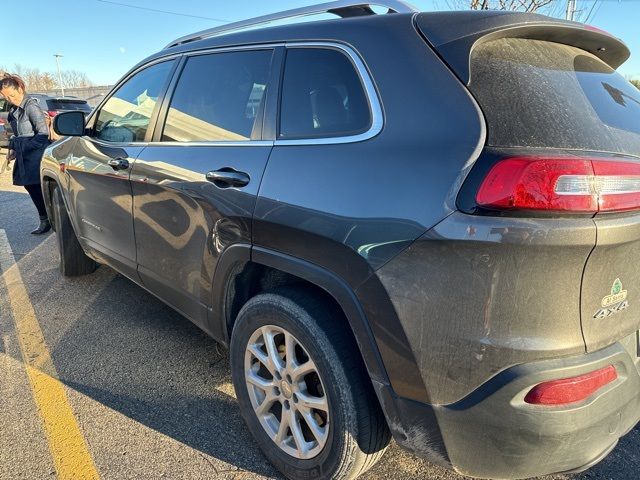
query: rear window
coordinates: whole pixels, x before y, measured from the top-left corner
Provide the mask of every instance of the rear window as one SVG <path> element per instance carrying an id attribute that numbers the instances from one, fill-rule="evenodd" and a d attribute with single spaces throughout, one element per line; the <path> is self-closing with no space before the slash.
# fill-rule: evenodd
<path id="1" fill-rule="evenodd" d="M 49 110 L 75 110 L 90 111 L 91 109 L 86 101 L 80 100 L 55 99 L 55 100 L 47 100 Z"/>
<path id="2" fill-rule="evenodd" d="M 488 123 L 488 141 L 489 145 L 581 149 L 640 155 L 640 92 L 620 75 L 592 54 L 572 46 L 537 40 L 510 38 L 487 42 L 476 47 L 472 52 L 470 89 L 482 107 Z"/>

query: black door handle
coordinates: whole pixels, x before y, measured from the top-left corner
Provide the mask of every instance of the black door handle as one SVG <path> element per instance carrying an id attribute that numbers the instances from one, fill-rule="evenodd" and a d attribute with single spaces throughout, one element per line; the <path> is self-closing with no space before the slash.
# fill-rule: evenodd
<path id="1" fill-rule="evenodd" d="M 247 185 L 250 181 L 250 177 L 247 173 L 238 171 L 228 167 L 226 167 L 221 169 L 208 172 L 206 175 L 206 179 L 221 188 L 236 187 L 242 187 Z"/>
<path id="2" fill-rule="evenodd" d="M 118 157 L 120 158 L 113 158 L 108 160 L 108 165 L 110 166 L 115 170 L 123 170 L 128 169 L 130 165 L 127 159 Z"/>

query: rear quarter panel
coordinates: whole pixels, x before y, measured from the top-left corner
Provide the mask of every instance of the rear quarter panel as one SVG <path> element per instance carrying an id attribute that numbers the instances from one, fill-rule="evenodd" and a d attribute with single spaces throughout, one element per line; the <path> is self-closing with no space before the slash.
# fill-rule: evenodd
<path id="1" fill-rule="evenodd" d="M 332 145 L 275 145 L 269 160 L 259 193 L 254 220 L 254 243 L 258 246 L 280 251 L 323 267 L 343 279 L 355 290 L 378 269 L 409 246 L 413 241 L 455 209 L 455 194 L 484 142 L 484 124 L 478 109 L 467 91 L 416 32 L 409 16 L 392 19 L 340 22 L 333 33 L 308 27 L 314 41 L 341 39 L 357 51 L 366 65 L 376 86 L 384 114 L 384 127 L 376 137 L 362 142 Z M 361 298 L 390 378 L 413 378 L 406 368 L 415 368 L 409 345 L 388 298 L 383 289 L 374 302 Z M 396 384 L 400 394 L 424 399 L 420 385 Z M 386 305 L 390 315 L 377 315 Z"/>

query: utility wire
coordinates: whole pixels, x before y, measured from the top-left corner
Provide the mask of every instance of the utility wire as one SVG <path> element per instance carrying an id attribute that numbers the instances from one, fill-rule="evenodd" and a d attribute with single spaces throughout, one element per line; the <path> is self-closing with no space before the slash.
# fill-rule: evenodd
<path id="1" fill-rule="evenodd" d="M 603 4 L 603 2 L 601 1 L 599 1 L 597 6 L 590 20 L 591 22 L 595 21 L 595 19 L 599 11 Z"/>
<path id="2" fill-rule="evenodd" d="M 144 7 L 133 5 L 117 2 L 106 0 L 96 0 L 97 2 L 119 6 L 137 9 L 178 16 L 202 19 L 206 20 L 210 20 L 223 23 L 229 23 L 232 21 L 224 19 L 201 16 L 180 13 Z"/>
<path id="3" fill-rule="evenodd" d="M 590 10 L 585 20 L 584 19 L 584 23 L 588 23 L 593 13 L 595 8 L 598 4 L 599 0 L 595 0 L 592 5 Z"/>

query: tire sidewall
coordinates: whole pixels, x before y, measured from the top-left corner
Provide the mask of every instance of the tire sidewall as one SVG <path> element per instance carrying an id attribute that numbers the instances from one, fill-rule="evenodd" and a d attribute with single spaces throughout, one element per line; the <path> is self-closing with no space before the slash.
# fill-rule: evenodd
<path id="1" fill-rule="evenodd" d="M 274 465 L 289 478 L 329 478 L 339 468 L 347 448 L 348 436 L 356 437 L 357 417 L 346 376 L 336 352 L 326 333 L 303 307 L 288 298 L 273 294 L 262 294 L 249 301 L 240 312 L 232 334 L 231 349 L 231 367 L 233 380 L 242 416 L 251 432 L 265 454 Z M 244 365 L 246 346 L 251 335 L 259 328 L 266 325 L 274 325 L 290 332 L 304 347 L 318 368 L 329 406 L 330 416 L 329 437 L 323 449 L 316 457 L 306 460 L 296 459 L 280 449 L 267 434 L 254 413 L 245 382 Z"/>
<path id="2" fill-rule="evenodd" d="M 76 235 L 66 208 L 60 187 L 56 185 L 52 192 L 52 207 L 60 260 L 59 267 L 63 276 L 74 276 L 85 275 L 91 273 L 96 269 L 97 265 L 95 261 L 87 256 L 79 242 Z"/>
<path id="3" fill-rule="evenodd" d="M 64 248 L 64 241 L 63 237 L 65 225 L 63 225 L 66 219 L 63 217 L 66 213 L 63 199 L 59 187 L 55 186 L 53 190 L 52 195 L 52 205 L 56 235 L 61 264 L 63 262 Z"/>

